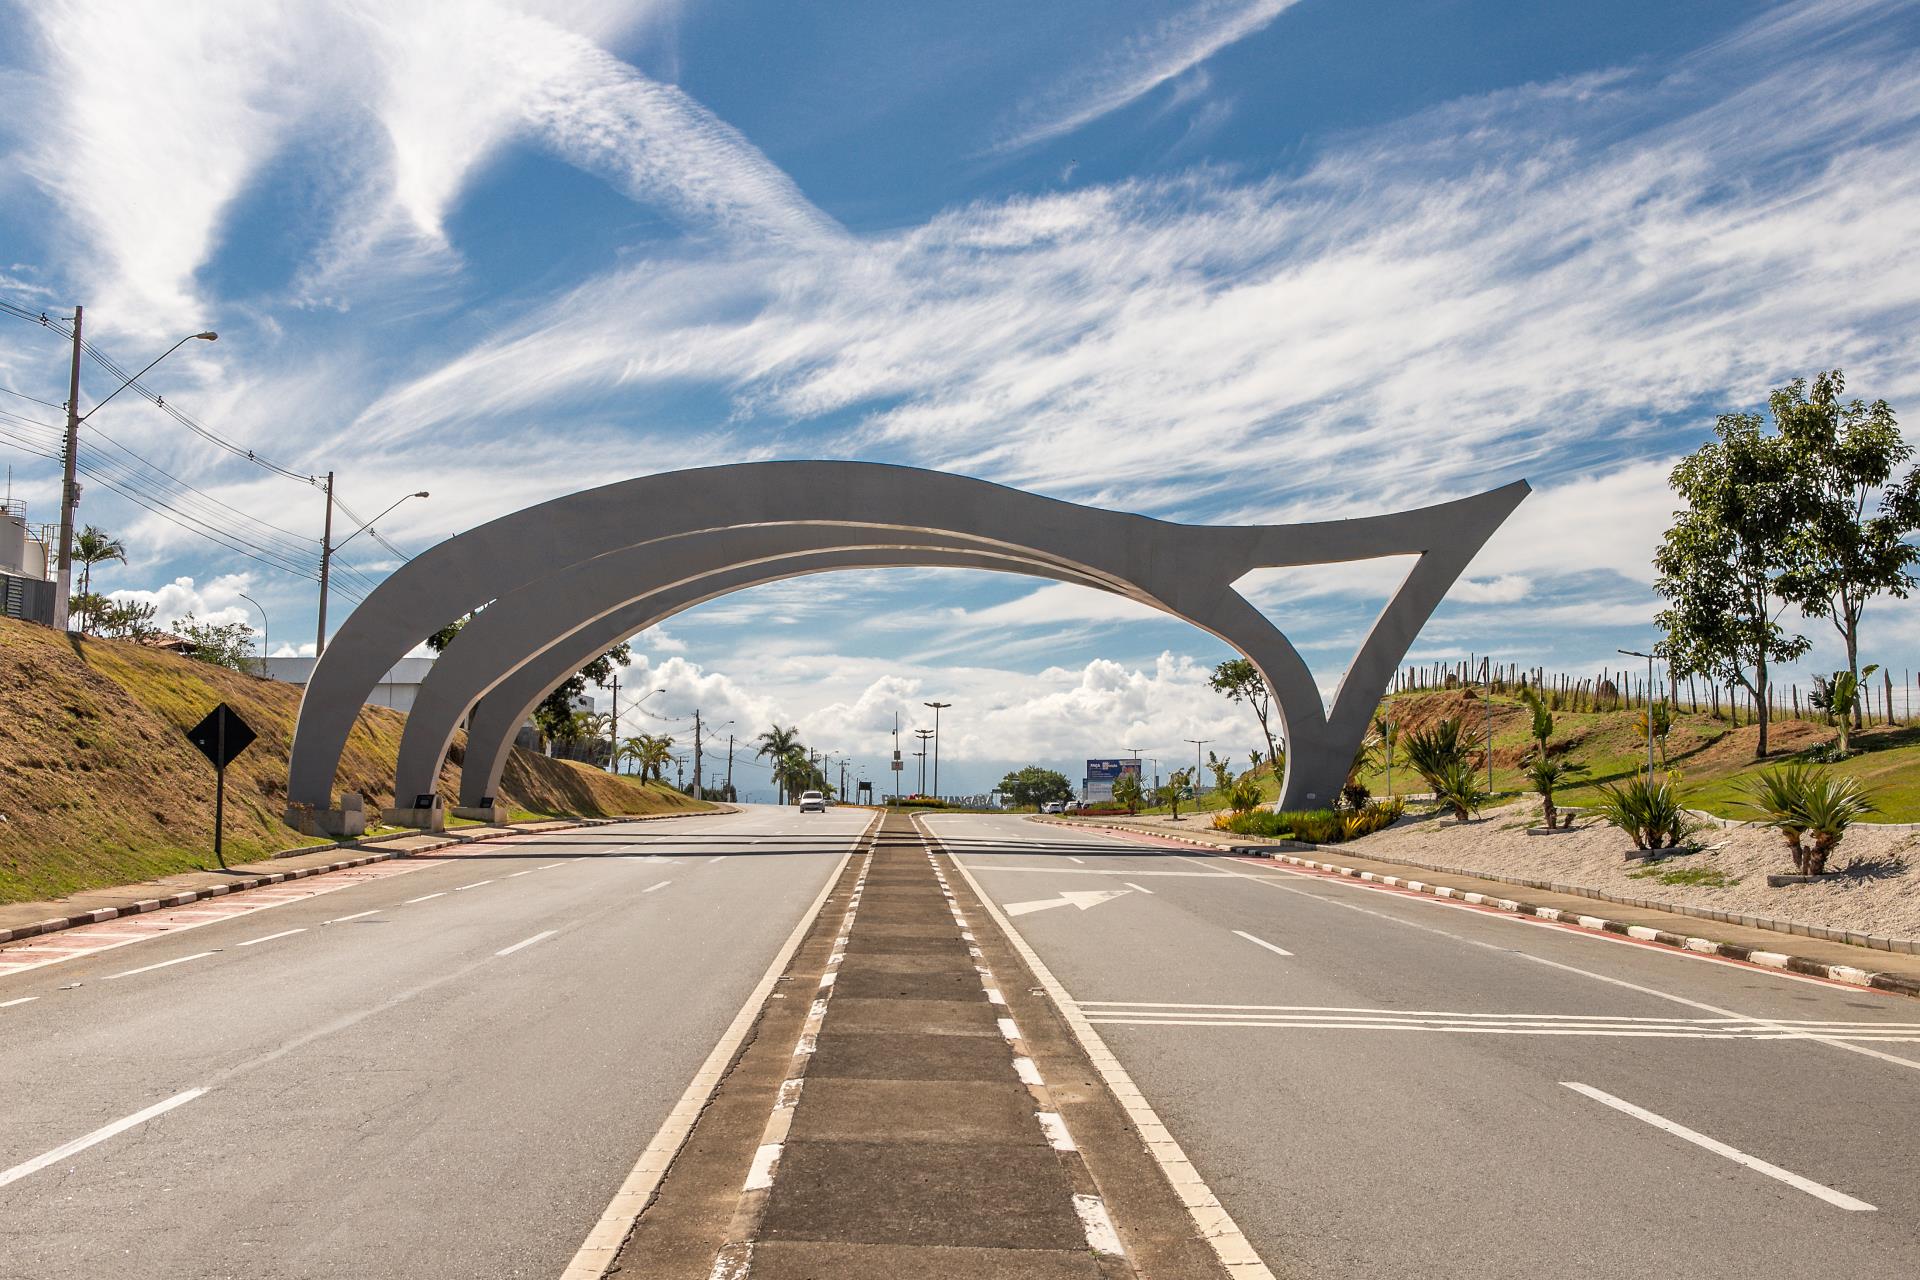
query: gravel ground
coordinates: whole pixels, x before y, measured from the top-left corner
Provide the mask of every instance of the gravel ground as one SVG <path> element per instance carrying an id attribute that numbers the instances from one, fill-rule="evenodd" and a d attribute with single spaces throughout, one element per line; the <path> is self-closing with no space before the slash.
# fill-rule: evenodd
<path id="1" fill-rule="evenodd" d="M 1572 830 L 1547 836 L 1526 834 L 1526 826 L 1538 821 L 1537 801 L 1496 808 L 1469 824 L 1410 815 L 1394 827 L 1342 846 L 1360 856 L 1425 863 L 1457 870 L 1548 880 L 1661 903 L 1703 907 L 1903 939 L 1920 938 L 1920 831 L 1855 826 L 1829 860 L 1830 867 L 1852 873 L 1837 881 L 1770 888 L 1765 875 L 1791 871 L 1789 856 L 1777 832 L 1749 825 L 1719 828 L 1706 824 L 1694 837 L 1696 852 L 1676 851 L 1651 865 L 1626 861 L 1633 848 L 1628 838 L 1597 819 L 1581 819 Z M 1694 870 L 1718 872 L 1725 886 L 1664 884 L 1659 876 Z M 1211 814 L 1172 823 L 1163 817 L 1137 821 L 1190 834 L 1209 825 Z"/>

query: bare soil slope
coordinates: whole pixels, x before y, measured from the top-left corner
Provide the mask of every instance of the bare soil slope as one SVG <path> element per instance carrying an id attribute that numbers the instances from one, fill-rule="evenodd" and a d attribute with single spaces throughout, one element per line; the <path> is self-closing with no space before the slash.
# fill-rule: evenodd
<path id="1" fill-rule="evenodd" d="M 281 823 L 289 752 L 301 689 L 125 643 L 68 636 L 45 628 L 0 618 L 0 902 L 52 898 L 83 888 L 123 883 L 209 864 L 214 771 L 183 734 L 219 702 L 229 703 L 259 734 L 258 741 L 229 768 L 227 780 L 227 848 L 230 862 L 260 856 L 303 842 Z M 502 781 L 503 800 L 535 813 L 603 816 L 706 807 L 672 790 L 515 749 Z M 405 717 L 394 711 L 364 708 L 343 757 L 336 786 L 364 793 L 370 807 L 391 803 L 390 780 Z M 442 777 L 441 792 L 452 798 L 452 772 Z"/>

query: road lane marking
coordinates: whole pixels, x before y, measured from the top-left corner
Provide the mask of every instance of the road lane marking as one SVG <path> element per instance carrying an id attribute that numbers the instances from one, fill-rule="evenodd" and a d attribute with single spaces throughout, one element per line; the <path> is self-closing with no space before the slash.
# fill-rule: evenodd
<path id="1" fill-rule="evenodd" d="M 510 874 L 507 878 L 517 878 L 524 875 L 531 874 L 540 868 L 532 868 Z"/>
<path id="2" fill-rule="evenodd" d="M 1081 1222 L 1089 1246 L 1094 1252 L 1108 1256 L 1124 1256 L 1124 1250 L 1114 1226 L 1101 1198 L 1097 1195 L 1075 1194 L 1073 1198 L 1074 1209 Z"/>
<path id="3" fill-rule="evenodd" d="M 456 887 L 453 891 L 457 892 L 476 887 L 480 887 L 487 884 L 493 883 L 493 879 L 487 879 L 481 881 Z"/>
<path id="4" fill-rule="evenodd" d="M 1085 865 L 1084 859 L 1071 855 L 1067 855 L 1069 860 L 1081 865 Z"/>
<path id="5" fill-rule="evenodd" d="M 346 916 L 332 919 L 322 922 L 326 924 L 341 923 L 364 918 L 379 913 L 380 908 L 375 908 Z"/>
<path id="6" fill-rule="evenodd" d="M 113 980 L 179 964 L 216 954 L 214 950 L 191 955 L 149 965 L 108 976 L 105 980 Z"/>
<path id="7" fill-rule="evenodd" d="M 1123 882 L 1124 885 L 1136 891 L 1149 896 L 1154 896 L 1155 892 L 1133 882 Z"/>
<path id="8" fill-rule="evenodd" d="M 1877 1211 L 1875 1206 L 1786 1170 L 1591 1086 L 1579 1082 L 1561 1081 L 1563 1086 L 1614 1109 L 1795 1188 L 1842 1209 L 1855 1212 Z"/>
<path id="9" fill-rule="evenodd" d="M 1751 1015 L 1501 945 L 1469 937 L 1278 882 L 1270 876 L 1231 871 L 1219 873 L 1253 881 L 1289 893 L 1494 952 L 1711 1013 L 1794 1033 L 1788 1037 L 1826 1045 L 1920 1072 L 1920 1061 L 1796 1029 L 1792 1025 L 1758 1015 Z M 1443 899 L 1397 893 L 1389 888 L 1277 869 L 1281 874 L 1347 887 L 1360 892 L 1387 892 L 1399 901 L 1463 911 L 1477 918 L 1551 930 L 1555 936 L 1580 938 L 1648 949 L 1644 945 L 1606 934 L 1566 928 L 1532 918 L 1487 911 Z M 1720 958 L 1661 947 L 1648 953 L 1764 973 L 1772 977 L 1809 982 L 1833 990 L 1835 984 L 1794 974 L 1736 965 Z"/>
<path id="10" fill-rule="evenodd" d="M 104 1126 L 35 1158 L 0 1173 L 0 1188 L 21 1179 L 197 1098 L 207 1091 L 203 1088 L 194 1088 Z"/>
<path id="11" fill-rule="evenodd" d="M 544 864 L 540 867 L 535 869 L 553 869 L 565 865 L 565 862 L 557 862 L 552 864 Z"/>
<path id="12" fill-rule="evenodd" d="M 1277 954 L 1282 956 L 1291 957 L 1294 953 L 1241 930 L 1232 930 L 1235 935 Z"/>
<path id="13" fill-rule="evenodd" d="M 1129 874 L 1148 877 L 1207 878 L 1231 878 L 1234 873 L 1215 871 L 1189 870 L 1153 870 L 1130 867 L 1120 868 L 1087 868 L 1083 870 L 1053 866 L 1008 866 L 986 865 L 975 862 L 966 864 L 969 870 L 992 875 L 1007 872 L 1086 875 L 1106 875 Z M 952 858 L 956 865 L 962 865 L 960 858 Z"/>
<path id="14" fill-rule="evenodd" d="M 250 946 L 290 936 L 305 931 L 305 928 L 295 928 L 238 943 L 237 946 Z"/>
<path id="15" fill-rule="evenodd" d="M 1128 889 L 1108 890 L 1063 891 L 1053 898 L 1005 904 L 1004 908 L 1009 916 L 1017 916 L 1064 906 L 1076 906 L 1082 913 L 1093 907 L 1126 895 Z"/>
<path id="16" fill-rule="evenodd" d="M 645 894 L 667 887 L 673 882 L 670 880 L 657 883 L 642 891 Z"/>
<path id="17" fill-rule="evenodd" d="M 445 891 L 441 891 L 412 899 L 406 901 L 403 905 L 410 905 L 434 899 L 441 896 L 445 896 Z"/>
<path id="18" fill-rule="evenodd" d="M 561 1280 L 600 1280 L 610 1268 L 643 1208 L 650 1202 L 660 1182 L 725 1073 L 741 1043 L 757 1021 L 776 984 L 829 899 L 861 841 L 880 824 L 877 817 L 854 838 L 797 924 L 671 1111 L 640 1156 L 563 1273 Z"/>
<path id="19" fill-rule="evenodd" d="M 496 957 L 503 957 L 530 946 L 553 936 L 558 930 L 546 930 L 522 941 L 495 952 Z"/>
<path id="20" fill-rule="evenodd" d="M 725 855 L 710 858 L 707 863 L 710 865 L 721 862 L 725 860 Z"/>
<path id="21" fill-rule="evenodd" d="M 6 1008 L 15 1006 L 39 999 L 39 997 L 34 997 L 30 996 L 13 999 L 4 1002 L 0 1002 L 0 1008 Z"/>

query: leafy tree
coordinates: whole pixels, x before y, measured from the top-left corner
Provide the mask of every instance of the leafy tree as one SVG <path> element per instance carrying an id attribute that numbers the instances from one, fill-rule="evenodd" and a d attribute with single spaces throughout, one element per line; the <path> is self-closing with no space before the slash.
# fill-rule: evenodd
<path id="1" fill-rule="evenodd" d="M 253 673 L 257 665 L 253 655 L 253 631 L 245 622 L 221 624 L 201 622 L 189 613 L 175 626 L 176 633 L 190 644 L 189 654 L 196 660 L 242 672 Z"/>
<path id="2" fill-rule="evenodd" d="M 1191 771 L 1177 770 L 1170 774 L 1166 783 L 1159 788 L 1156 795 L 1157 802 L 1168 807 L 1171 816 L 1176 822 L 1179 818 L 1179 804 L 1183 791 L 1191 782 Z"/>
<path id="3" fill-rule="evenodd" d="M 1209 771 L 1213 774 L 1215 790 L 1224 796 L 1231 790 L 1234 778 L 1230 759 L 1209 751 L 1207 765 Z"/>
<path id="4" fill-rule="evenodd" d="M 96 634 L 109 638 L 139 640 L 159 633 L 154 621 L 156 610 L 154 604 L 106 600 L 96 613 L 90 614 L 90 620 Z"/>
<path id="5" fill-rule="evenodd" d="M 71 611 L 81 614 L 83 632 L 88 631 L 101 598 L 91 591 L 91 572 L 95 565 L 113 562 L 126 563 L 126 550 L 122 541 L 111 537 L 96 525 L 87 524 L 76 538 L 71 553 L 72 559 L 83 566 L 80 593 L 72 603 L 76 606 L 87 605 L 85 609 L 76 608 Z"/>
<path id="6" fill-rule="evenodd" d="M 1125 806 L 1129 815 L 1135 814 L 1144 798 L 1144 790 L 1137 771 L 1128 770 L 1121 773 L 1115 780 L 1112 788 L 1114 800 Z"/>
<path id="7" fill-rule="evenodd" d="M 1782 594 L 1810 616 L 1827 615 L 1844 642 L 1848 672 L 1859 684 L 1858 627 L 1864 608 L 1876 596 L 1886 594 L 1904 599 L 1914 584 L 1913 567 L 1920 562 L 1920 550 L 1904 540 L 1920 528 L 1920 472 L 1892 484 L 1893 473 L 1914 452 L 1901 435 L 1888 402 L 1842 401 L 1844 374 L 1838 369 L 1818 374 L 1810 385 L 1801 378 L 1774 392 L 1769 403 L 1782 439 L 1811 498 L 1798 512 L 1789 546 L 1790 566 L 1782 581 Z M 1861 725 L 1856 706 L 1852 727 Z"/>
<path id="8" fill-rule="evenodd" d="M 808 756 L 805 749 L 797 744 L 776 759 L 773 771 L 774 777 L 782 791 L 783 801 L 797 803 L 802 793 L 808 790 L 826 790 L 824 776 Z M 792 734 L 797 730 L 789 729 L 787 733 Z"/>
<path id="9" fill-rule="evenodd" d="M 782 764 L 791 754 L 805 750 L 799 741 L 797 726 L 781 728 L 776 722 L 771 728 L 759 734 L 756 740 L 758 746 L 754 758 L 771 758 L 773 762 L 773 773 L 779 792 L 779 803 L 786 803 L 788 789 L 785 784 Z"/>
<path id="10" fill-rule="evenodd" d="M 1682 461 L 1673 472 L 1669 483 L 1686 503 L 1656 553 L 1657 590 L 1669 603 L 1656 619 L 1666 636 L 1658 648 L 1676 674 L 1698 674 L 1748 689 L 1757 708 L 1756 758 L 1767 753 L 1769 666 L 1799 657 L 1810 647 L 1804 637 L 1787 632 L 1776 620 L 1783 609 L 1790 540 L 1808 497 L 1808 486 L 1799 479 L 1794 451 L 1780 436 L 1767 434 L 1759 414 L 1724 414 L 1716 421 L 1716 438 Z"/>
<path id="11" fill-rule="evenodd" d="M 1064 802 L 1072 798 L 1073 792 L 1068 779 L 1059 772 L 1038 766 L 1028 766 L 1018 771 L 1007 773 L 997 789 L 1017 807 L 1037 806 L 1055 801 Z"/>
<path id="12" fill-rule="evenodd" d="M 1259 670 L 1251 660 L 1242 657 L 1224 661 L 1217 666 L 1209 680 L 1210 687 L 1237 703 L 1245 702 L 1253 711 L 1268 747 L 1268 761 L 1278 777 L 1280 754 L 1270 723 L 1271 707 L 1271 692 Z"/>

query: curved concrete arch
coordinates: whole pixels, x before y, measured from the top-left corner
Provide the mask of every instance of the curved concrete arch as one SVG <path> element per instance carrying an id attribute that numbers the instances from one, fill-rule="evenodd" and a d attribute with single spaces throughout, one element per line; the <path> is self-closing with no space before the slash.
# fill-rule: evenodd
<path id="1" fill-rule="evenodd" d="M 1084 507 L 965 477 L 883 464 L 832 462 L 767 462 L 707 468 L 622 481 L 543 503 L 481 525 L 422 554 L 382 584 L 347 621 L 313 672 L 303 698 L 289 776 L 289 803 L 331 808 L 333 773 L 361 703 L 388 668 L 442 625 L 564 567 L 618 550 L 702 532 L 770 525 L 838 527 L 857 538 L 852 526 L 960 537 L 1113 584 L 1217 635 L 1254 661 L 1272 688 L 1291 745 L 1280 803 L 1305 806 L 1333 796 L 1386 678 L 1455 577 L 1529 490 L 1524 481 L 1455 502 L 1360 520 L 1261 526 L 1193 526 Z M 1327 713 L 1306 666 L 1285 636 L 1231 587 L 1251 569 L 1363 559 L 1396 554 L 1420 555 L 1404 585 L 1378 618 Z"/>
<path id="2" fill-rule="evenodd" d="M 598 555 L 500 598 L 475 615 L 433 666 L 410 708 L 397 759 L 394 795 L 407 798 L 432 791 L 460 720 L 490 690 L 521 671 L 572 662 L 551 679 L 541 696 L 601 651 L 647 626 L 648 603 L 661 593 L 725 570 L 749 570 L 831 550 L 882 554 L 871 566 L 843 560 L 848 568 L 911 564 L 930 551 L 972 549 L 980 557 L 973 567 L 1008 567 L 1031 562 L 1039 576 L 1058 577 L 1113 591 L 1116 587 L 1044 561 L 1033 561 L 962 538 L 842 527 L 757 525 L 747 528 L 689 535 Z M 560 643 L 585 631 L 610 637 L 580 660 L 554 656 L 558 649 L 570 655 L 579 645 Z M 735 575 L 741 587 L 792 575 L 785 570 L 768 575 Z"/>
<path id="3" fill-rule="evenodd" d="M 515 736 L 535 707 L 579 668 L 620 641 L 698 605 L 733 592 L 789 578 L 850 570 L 892 567 L 946 567 L 1008 572 L 1108 589 L 1056 569 L 988 553 L 884 550 L 812 552 L 747 568 L 724 571 L 647 596 L 582 627 L 506 677 L 479 699 L 470 716 L 459 788 L 460 805 L 478 808 L 496 795 Z"/>

